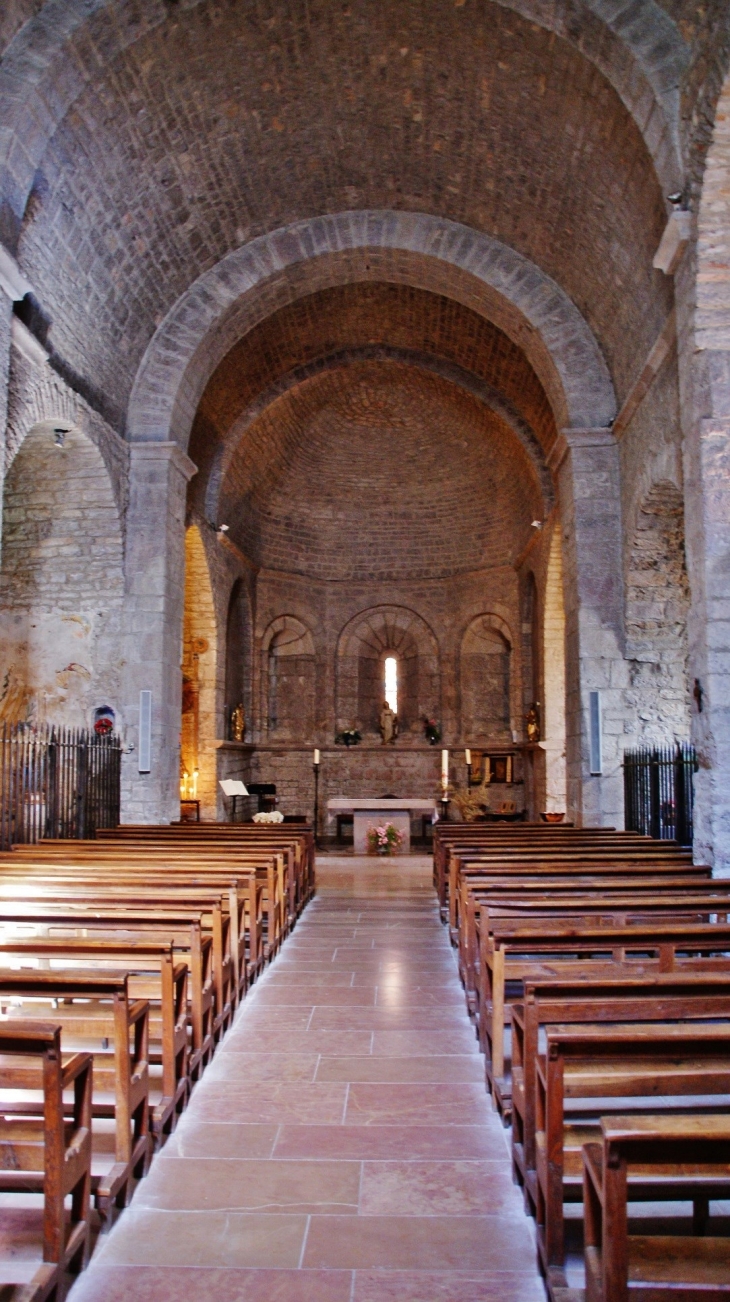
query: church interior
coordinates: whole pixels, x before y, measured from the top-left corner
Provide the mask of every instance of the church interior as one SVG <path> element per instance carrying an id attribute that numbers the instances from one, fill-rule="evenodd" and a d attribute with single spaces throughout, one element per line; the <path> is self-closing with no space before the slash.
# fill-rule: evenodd
<path id="1" fill-rule="evenodd" d="M 20 1302 L 351 1302 L 619 1302 L 730 1296 L 730 837 L 730 0 L 2 0 L 0 25 L 0 1297 Z"/>

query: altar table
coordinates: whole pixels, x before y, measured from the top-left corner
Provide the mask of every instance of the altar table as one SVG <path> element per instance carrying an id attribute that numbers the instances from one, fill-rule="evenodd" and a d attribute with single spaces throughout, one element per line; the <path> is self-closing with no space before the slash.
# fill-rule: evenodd
<path id="1" fill-rule="evenodd" d="M 367 834 L 370 828 L 386 822 L 392 823 L 404 836 L 399 853 L 410 853 L 410 829 L 411 815 L 416 814 L 433 816 L 436 810 L 436 801 L 426 799 L 397 799 L 358 797 L 334 797 L 327 801 L 328 815 L 330 819 L 338 814 L 353 813 L 354 850 L 356 854 L 365 854 L 368 850 Z"/>

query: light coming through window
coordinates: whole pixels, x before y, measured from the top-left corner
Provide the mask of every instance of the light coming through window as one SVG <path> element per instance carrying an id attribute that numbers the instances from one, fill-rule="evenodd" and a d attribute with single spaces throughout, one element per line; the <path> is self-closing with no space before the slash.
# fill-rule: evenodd
<path id="1" fill-rule="evenodd" d="M 384 664 L 384 692 L 385 700 L 396 715 L 398 712 L 398 671 L 396 658 L 391 656 L 386 658 Z"/>

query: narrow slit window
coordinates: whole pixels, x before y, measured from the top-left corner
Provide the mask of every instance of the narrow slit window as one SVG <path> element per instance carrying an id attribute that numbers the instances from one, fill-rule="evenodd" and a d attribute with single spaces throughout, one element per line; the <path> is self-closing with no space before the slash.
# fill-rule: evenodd
<path id="1" fill-rule="evenodd" d="M 384 693 L 385 699 L 393 712 L 397 715 L 398 711 L 398 667 L 396 658 L 391 656 L 386 658 L 384 664 Z"/>

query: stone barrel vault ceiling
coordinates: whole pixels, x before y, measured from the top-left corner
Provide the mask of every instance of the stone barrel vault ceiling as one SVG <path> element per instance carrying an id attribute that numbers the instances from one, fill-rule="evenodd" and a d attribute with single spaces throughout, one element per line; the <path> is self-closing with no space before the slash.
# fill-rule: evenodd
<path id="1" fill-rule="evenodd" d="M 377 208 L 429 213 L 481 230 L 518 251 L 555 279 L 585 317 L 607 359 L 619 400 L 635 377 L 637 361 L 652 346 L 670 307 L 670 286 L 650 265 L 665 219 L 664 199 L 648 149 L 630 112 L 608 79 L 566 39 L 489 0 L 404 0 L 394 5 L 375 0 L 245 3 L 240 0 L 152 5 L 153 26 L 128 13 L 127 42 L 100 9 L 93 22 L 107 22 L 109 57 L 105 65 L 103 26 L 70 63 L 64 93 L 70 100 L 37 163 L 17 245 L 21 263 L 53 320 L 51 343 L 67 364 L 101 391 L 121 428 L 138 365 L 157 325 L 195 279 L 239 246 L 272 229 L 324 213 Z M 678 29 L 668 22 L 678 52 L 683 48 Z"/>
<path id="2" fill-rule="evenodd" d="M 236 450 L 223 486 L 218 519 L 230 525 L 230 537 L 258 566 L 306 574 L 322 580 L 385 580 L 439 578 L 484 567 L 511 564 L 530 537 L 530 522 L 543 508 L 539 484 L 523 449 L 506 423 L 472 397 L 444 379 L 392 361 L 360 361 L 318 375 L 278 399 L 254 422 Z"/>

